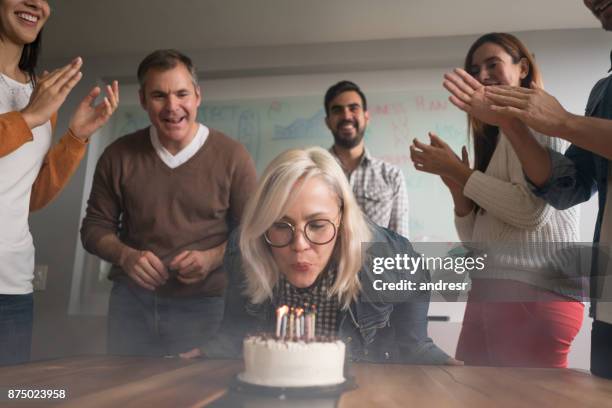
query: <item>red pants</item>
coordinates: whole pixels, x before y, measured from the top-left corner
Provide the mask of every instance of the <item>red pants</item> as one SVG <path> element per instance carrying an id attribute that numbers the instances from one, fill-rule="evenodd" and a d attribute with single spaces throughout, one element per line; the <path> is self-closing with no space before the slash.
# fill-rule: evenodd
<path id="1" fill-rule="evenodd" d="M 584 307 L 581 303 L 526 284 L 508 281 L 488 280 L 474 280 L 472 286 L 466 307 L 462 329 L 457 347 L 456 358 L 463 361 L 468 365 L 495 366 L 544 367 L 563 368 L 567 367 L 567 357 L 571 344 L 581 327 L 583 319 Z M 524 299 L 539 299 L 537 301 L 476 301 L 491 292 L 506 293 L 517 290 Z"/>

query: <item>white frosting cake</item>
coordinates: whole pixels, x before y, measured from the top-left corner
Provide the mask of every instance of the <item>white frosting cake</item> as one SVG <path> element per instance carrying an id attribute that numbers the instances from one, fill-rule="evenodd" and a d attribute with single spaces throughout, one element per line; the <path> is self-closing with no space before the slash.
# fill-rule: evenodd
<path id="1" fill-rule="evenodd" d="M 345 344 L 340 340 L 320 342 L 288 341 L 258 336 L 246 337 L 243 344 L 245 371 L 239 375 L 239 379 L 251 384 L 274 387 L 304 387 L 337 385 L 344 382 Z"/>

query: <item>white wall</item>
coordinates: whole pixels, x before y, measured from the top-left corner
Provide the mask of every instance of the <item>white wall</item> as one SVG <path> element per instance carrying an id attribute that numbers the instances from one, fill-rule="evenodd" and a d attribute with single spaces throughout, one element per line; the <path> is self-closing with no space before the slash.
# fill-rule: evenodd
<path id="1" fill-rule="evenodd" d="M 447 68 L 461 65 L 466 51 L 476 36 L 449 37 L 320 44 L 312 45 L 200 50 L 186 50 L 193 58 L 203 78 L 234 78 L 299 74 L 312 74 L 399 69 Z M 48 264 L 50 274 L 46 291 L 36 293 L 35 356 L 68 355 L 75 349 L 98 353 L 102 346 L 99 340 L 92 341 L 91 336 L 104 336 L 104 328 L 84 334 L 76 328 L 71 329 L 71 320 L 66 317 L 75 251 L 75 239 L 78 233 L 85 180 L 85 165 L 81 165 L 77 173 L 61 196 L 47 208 L 31 217 L 31 224 L 37 249 L 37 263 Z M 610 35 L 598 29 L 545 31 L 516 33 L 535 54 L 544 76 L 545 86 L 572 112 L 583 113 L 589 91 L 596 80 L 604 76 L 610 66 L 609 53 Z M 84 78 L 61 111 L 58 130 L 65 130 L 70 113 L 80 98 L 98 81 L 118 78 L 123 83 L 134 83 L 136 67 L 143 56 L 153 50 L 143 50 L 140 55 L 85 58 Z M 570 366 L 588 368 L 588 328 L 585 320 L 585 327 L 570 359 Z M 584 241 L 591 241 L 597 206 L 593 198 L 582 210 L 581 234 Z M 451 352 L 456 342 L 458 327 L 437 325 L 432 325 L 434 337 Z M 308 94 L 308 81 L 289 84 L 301 93 Z M 42 60 L 42 67 L 52 68 L 63 64 L 67 61 L 48 61 Z M 47 341 L 50 329 L 54 331 L 54 336 L 65 336 L 51 345 Z M 181 40 L 177 39 L 176 48 L 181 49 Z M 76 55 L 87 50 L 74 50 Z"/>

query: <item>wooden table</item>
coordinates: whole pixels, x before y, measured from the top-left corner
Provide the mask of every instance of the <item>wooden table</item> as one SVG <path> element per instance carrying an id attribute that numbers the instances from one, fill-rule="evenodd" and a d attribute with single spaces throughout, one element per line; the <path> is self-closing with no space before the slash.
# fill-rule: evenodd
<path id="1" fill-rule="evenodd" d="M 34 406 L 89 407 L 186 407 L 225 406 L 264 407 L 333 407 L 336 402 L 338 407 L 513 407 L 612 407 L 612 380 L 604 380 L 579 371 L 556 369 L 540 369 L 354 364 L 350 369 L 359 388 L 344 393 L 339 399 L 309 401 L 268 399 L 257 397 L 247 398 L 227 390 L 233 379 L 242 369 L 242 362 L 226 360 L 192 360 L 97 356 L 46 361 L 0 368 L 0 406 L 28 407 Z M 63 400 L 46 400 L 8 401 L 6 393 L 9 388 L 31 389 L 64 389 L 69 396 Z"/>

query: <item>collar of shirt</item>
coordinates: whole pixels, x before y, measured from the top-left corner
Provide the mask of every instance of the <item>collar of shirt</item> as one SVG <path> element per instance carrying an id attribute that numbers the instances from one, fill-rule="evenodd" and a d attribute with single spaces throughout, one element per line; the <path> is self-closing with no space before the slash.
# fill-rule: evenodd
<path id="1" fill-rule="evenodd" d="M 612 71 L 612 49 L 610 53 L 611 66 L 609 70 L 607 71 L 610 72 Z"/>
<path id="2" fill-rule="evenodd" d="M 209 129 L 200 123 L 196 134 L 190 143 L 174 155 L 172 155 L 161 143 L 157 131 L 154 126 L 150 126 L 149 131 L 151 143 L 160 159 L 169 167 L 173 169 L 183 164 L 196 154 L 206 141 L 209 134 Z"/>
<path id="3" fill-rule="evenodd" d="M 333 283 L 333 274 L 328 271 L 330 270 L 325 270 L 320 274 L 312 285 L 306 288 L 299 288 L 293 285 L 281 274 L 279 280 L 279 284 L 282 285 L 288 294 L 302 296 L 307 295 L 311 295 L 317 292 L 323 293 L 329 289 Z"/>
<path id="4" fill-rule="evenodd" d="M 311 286 L 304 288 L 299 288 L 294 286 L 287 280 L 283 274 L 280 274 L 277 289 L 278 287 L 278 296 L 276 300 L 277 307 L 287 303 L 289 303 L 287 298 L 300 298 L 308 300 L 321 295 L 326 298 L 334 283 L 336 278 L 337 264 L 332 261 L 322 272 Z"/>
<path id="5" fill-rule="evenodd" d="M 5 88 L 6 92 L 1 92 L 0 111 L 2 113 L 13 111 L 19 111 L 28 105 L 33 89 L 31 81 L 25 84 L 17 81 L 1 73 L 0 74 L 0 88 Z"/>
<path id="6" fill-rule="evenodd" d="M 371 161 L 372 157 L 367 148 L 365 147 L 364 146 L 364 151 L 360 159 L 359 163 L 357 167 L 366 167 Z M 332 145 L 329 149 L 329 151 L 332 155 L 338 162 L 342 168 L 345 172 L 346 174 L 346 170 L 337 154 L 336 154 L 334 145 Z"/>

